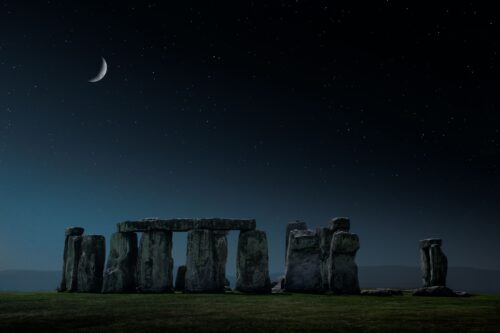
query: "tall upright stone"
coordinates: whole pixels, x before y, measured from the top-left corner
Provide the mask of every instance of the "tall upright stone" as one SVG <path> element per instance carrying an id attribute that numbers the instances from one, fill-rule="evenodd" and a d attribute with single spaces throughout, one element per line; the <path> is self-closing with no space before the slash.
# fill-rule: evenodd
<path id="1" fill-rule="evenodd" d="M 143 233 L 140 241 L 138 258 L 137 273 L 137 290 L 140 292 L 173 292 L 173 269 L 172 246 L 172 231 L 149 231 Z"/>
<path id="2" fill-rule="evenodd" d="M 175 287 L 174 287 L 176 291 L 184 291 L 185 289 L 186 268 L 186 266 L 184 265 L 182 265 L 178 267 L 178 268 L 175 281 Z"/>
<path id="3" fill-rule="evenodd" d="M 59 291 L 77 291 L 78 269 L 78 264 L 80 259 L 81 253 L 81 246 L 82 236 L 84 229 L 80 227 L 72 227 L 65 229 L 65 241 L 63 259 L 62 279 L 60 284 Z"/>
<path id="4" fill-rule="evenodd" d="M 271 292 L 271 286 L 269 274 L 268 248 L 266 232 L 257 230 L 251 230 L 249 231 L 241 231 L 239 235 L 237 254 L 237 271 L 236 290 L 244 292 L 263 293 L 267 293 Z"/>
<path id="5" fill-rule="evenodd" d="M 185 283 L 185 291 L 190 292 L 223 292 L 225 283 L 225 269 L 227 257 L 227 245 L 226 232 L 222 231 L 203 229 L 196 229 L 188 231 L 187 246 L 186 274 Z"/>
<path id="6" fill-rule="evenodd" d="M 105 240 L 104 236 L 98 235 L 88 235 L 82 237 L 81 246 L 81 254 L 78 266 L 78 275 L 77 290 L 80 292 L 99 292 L 102 290 L 103 274 L 105 259 Z"/>
<path id="7" fill-rule="evenodd" d="M 285 290 L 296 292 L 319 292 L 323 291 L 323 286 L 320 268 L 321 262 L 320 255 L 319 238 L 315 231 L 309 230 L 299 230 L 295 229 L 290 231 L 285 273 Z"/>
<path id="8" fill-rule="evenodd" d="M 299 221 L 297 220 L 298 221 L 289 222 L 286 227 L 285 240 L 286 244 L 285 249 L 285 263 L 286 261 L 286 256 L 287 258 L 289 240 L 290 232 L 293 230 L 307 230 L 307 226 L 306 222 Z"/>
<path id="9" fill-rule="evenodd" d="M 333 234 L 330 251 L 329 266 L 329 287 L 333 292 L 343 294 L 358 294 L 360 291 L 358 277 L 358 269 L 355 260 L 355 256 L 359 248 L 359 237 L 355 234 L 344 231 L 338 231 Z"/>
<path id="10" fill-rule="evenodd" d="M 322 284 L 322 289 L 325 291 L 329 290 L 329 280 L 328 276 L 329 266 L 330 250 L 332 237 L 334 232 L 331 228 L 322 227 L 315 229 L 319 239 L 320 259 L 320 269 Z"/>
<path id="11" fill-rule="evenodd" d="M 112 235 L 110 243 L 110 249 L 104 273 L 104 278 L 102 291 L 106 293 L 135 292 L 137 287 L 136 276 L 138 249 L 137 234 L 130 232 L 124 232 L 126 233 L 117 232 Z"/>
<path id="12" fill-rule="evenodd" d="M 442 239 L 425 239 L 420 241 L 421 270 L 422 272 L 422 282 L 424 287 L 441 286 L 446 286 L 446 281 L 448 264 L 446 255 L 441 251 Z"/>

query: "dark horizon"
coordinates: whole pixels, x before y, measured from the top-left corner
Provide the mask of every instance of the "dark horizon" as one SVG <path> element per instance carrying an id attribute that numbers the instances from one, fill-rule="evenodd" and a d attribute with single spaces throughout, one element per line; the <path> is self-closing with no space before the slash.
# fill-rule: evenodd
<path id="1" fill-rule="evenodd" d="M 61 269 L 65 227 L 82 225 L 88 233 L 103 234 L 108 241 L 118 222 L 149 217 L 174 218 L 223 217 L 257 219 L 257 228 L 267 232 L 271 272 L 281 270 L 284 264 L 285 223 L 302 219 L 312 228 L 326 225 L 335 216 L 348 216 L 362 244 L 356 259 L 359 265 L 419 265 L 418 239 L 440 237 L 450 265 L 500 270 L 499 214 L 500 186 L 499 46 L 500 22 L 491 6 L 460 1 L 446 1 L 431 5 L 376 0 L 367 4 L 292 1 L 272 2 L 189 2 L 178 4 L 155 2 L 49 2 L 30 4 L 2 0 L 0 16 L 0 226 L 0 269 Z M 185 259 L 185 234 L 174 235 L 174 259 L 176 266 Z M 233 271 L 237 231 L 229 234 L 228 274 Z M 108 72 L 101 82 L 87 83 L 98 71 L 103 56 L 108 63 Z"/>

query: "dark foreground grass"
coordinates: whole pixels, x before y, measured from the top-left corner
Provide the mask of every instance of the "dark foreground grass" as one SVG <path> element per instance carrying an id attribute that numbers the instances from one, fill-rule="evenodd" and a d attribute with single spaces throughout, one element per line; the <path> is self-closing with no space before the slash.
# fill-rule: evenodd
<path id="1" fill-rule="evenodd" d="M 125 294 L 118 295 L 100 294 L 16 293 L 0 293 L 0 332 L 64 331 L 89 332 L 196 332 L 204 331 L 249 332 L 303 332 L 308 331 L 327 332 L 500 332 L 500 296 L 475 296 L 468 298 L 436 298 L 414 297 L 409 295 L 385 297 L 284 294 L 262 295 L 224 294 Z"/>

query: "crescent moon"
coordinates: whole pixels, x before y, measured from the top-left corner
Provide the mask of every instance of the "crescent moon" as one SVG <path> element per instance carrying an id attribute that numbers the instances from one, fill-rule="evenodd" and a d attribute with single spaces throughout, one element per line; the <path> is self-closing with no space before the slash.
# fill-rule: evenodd
<path id="1" fill-rule="evenodd" d="M 94 83 L 99 81 L 102 79 L 103 79 L 107 72 L 107 64 L 104 58 L 102 56 L 102 62 L 100 70 L 96 76 L 88 81 L 89 82 Z"/>

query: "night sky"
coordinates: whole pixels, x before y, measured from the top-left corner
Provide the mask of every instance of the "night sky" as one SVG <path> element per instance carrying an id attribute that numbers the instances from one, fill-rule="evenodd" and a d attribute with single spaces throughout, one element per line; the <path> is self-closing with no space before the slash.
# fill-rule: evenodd
<path id="1" fill-rule="evenodd" d="M 0 1 L 0 269 L 61 269 L 64 228 L 75 224 L 109 239 L 117 222 L 148 217 L 228 217 L 257 219 L 257 227 L 268 232 L 271 272 L 283 270 L 285 223 L 299 218 L 313 227 L 327 225 L 332 216 L 350 216 L 352 231 L 360 235 L 361 247 L 357 257 L 358 265 L 419 265 L 418 239 L 440 236 L 450 265 L 499 269 L 500 201 L 500 17 L 495 9 L 471 2 L 441 1 L 430 6 L 402 1 L 295 1 L 154 2 L 64 1 Z M 184 264 L 186 233 L 174 235 L 174 265 Z M 231 232 L 227 272 L 234 273 L 237 232 Z M 108 73 L 100 83 L 87 82 L 99 72 L 102 56 L 109 65 Z"/>

